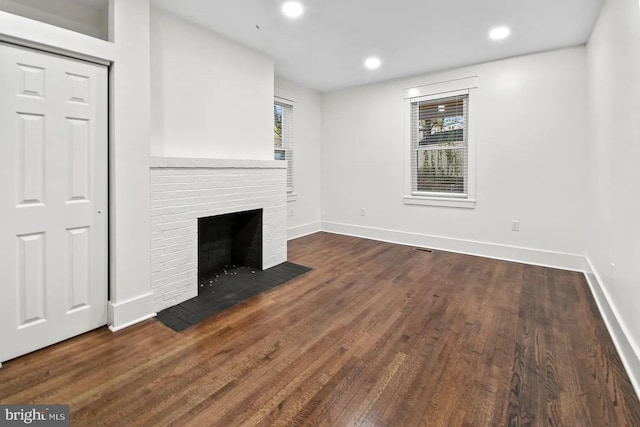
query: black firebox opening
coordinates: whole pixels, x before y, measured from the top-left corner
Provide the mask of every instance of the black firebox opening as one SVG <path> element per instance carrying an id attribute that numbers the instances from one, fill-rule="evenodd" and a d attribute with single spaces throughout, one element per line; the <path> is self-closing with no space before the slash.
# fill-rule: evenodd
<path id="1" fill-rule="evenodd" d="M 262 270 L 262 227 L 263 209 L 247 211 L 202 218 L 198 219 L 198 279 L 199 283 L 212 275 L 228 266 L 244 266 Z"/>

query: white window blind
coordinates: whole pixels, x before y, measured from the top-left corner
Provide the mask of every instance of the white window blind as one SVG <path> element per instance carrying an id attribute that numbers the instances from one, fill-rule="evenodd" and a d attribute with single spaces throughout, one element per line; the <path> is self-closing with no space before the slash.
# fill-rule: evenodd
<path id="1" fill-rule="evenodd" d="M 468 189 L 468 94 L 432 99 L 417 100 L 411 102 L 411 169 L 412 195 L 417 196 L 457 197 L 462 198 L 467 197 Z"/>
<path id="2" fill-rule="evenodd" d="M 287 190 L 288 194 L 293 192 L 293 108 L 291 105 L 275 102 L 274 105 L 274 160 L 287 160 L 287 178 L 286 180 Z"/>

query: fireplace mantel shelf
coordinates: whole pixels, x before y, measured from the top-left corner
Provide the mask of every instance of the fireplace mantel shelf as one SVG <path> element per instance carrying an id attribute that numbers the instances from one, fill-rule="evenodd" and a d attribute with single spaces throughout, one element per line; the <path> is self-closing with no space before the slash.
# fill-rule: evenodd
<path id="1" fill-rule="evenodd" d="M 196 169 L 200 168 L 207 169 L 286 169 L 286 161 L 282 160 L 256 160 L 234 159 L 191 158 L 181 157 L 151 157 L 150 162 L 151 169 L 172 168 L 183 168 Z"/>

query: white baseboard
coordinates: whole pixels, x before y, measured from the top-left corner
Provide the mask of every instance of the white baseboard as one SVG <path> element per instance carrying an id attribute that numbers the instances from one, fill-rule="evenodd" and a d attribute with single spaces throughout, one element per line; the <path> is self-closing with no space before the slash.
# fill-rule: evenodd
<path id="1" fill-rule="evenodd" d="M 405 245 L 414 246 L 497 259 L 547 267 L 558 268 L 566 270 L 584 272 L 586 265 L 583 255 L 556 252 L 468 240 L 414 233 L 331 222 L 322 222 L 322 230 L 329 232 Z"/>
<path id="2" fill-rule="evenodd" d="M 149 293 L 128 300 L 116 303 L 109 302 L 109 329 L 113 332 L 115 332 L 156 316 L 156 314 L 153 309 L 153 293 Z"/>
<path id="3" fill-rule="evenodd" d="M 640 396 L 640 349 L 629 339 L 630 335 L 625 323 L 622 319 L 605 286 L 601 278 L 588 257 L 586 257 L 587 269 L 585 269 L 585 276 L 589 285 L 601 315 L 604 321 L 637 395 Z"/>
<path id="4" fill-rule="evenodd" d="M 301 237 L 318 232 L 322 231 L 322 223 L 319 221 L 314 222 L 298 226 L 292 227 L 287 230 L 287 239 L 290 240 Z"/>

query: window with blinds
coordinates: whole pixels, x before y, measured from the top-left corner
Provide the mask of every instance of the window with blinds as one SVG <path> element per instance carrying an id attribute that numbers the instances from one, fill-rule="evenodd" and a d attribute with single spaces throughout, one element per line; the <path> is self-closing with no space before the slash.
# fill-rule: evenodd
<path id="1" fill-rule="evenodd" d="M 291 105 L 275 102 L 274 105 L 274 160 L 287 160 L 287 178 L 286 180 L 287 190 L 288 194 L 293 192 L 293 108 Z"/>
<path id="2" fill-rule="evenodd" d="M 412 195 L 417 196 L 457 197 L 463 198 L 468 196 L 468 94 L 434 99 L 416 100 L 411 102 L 411 169 Z"/>

